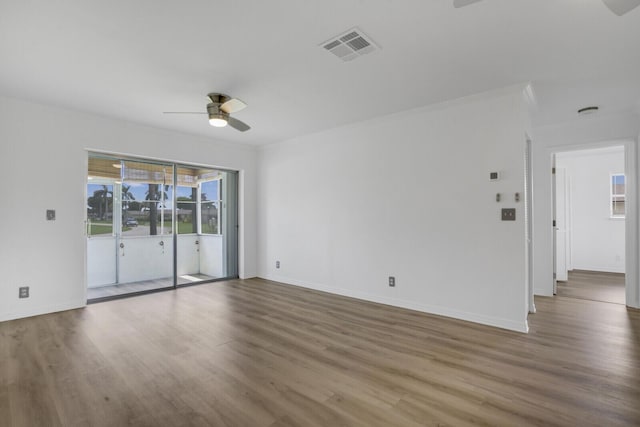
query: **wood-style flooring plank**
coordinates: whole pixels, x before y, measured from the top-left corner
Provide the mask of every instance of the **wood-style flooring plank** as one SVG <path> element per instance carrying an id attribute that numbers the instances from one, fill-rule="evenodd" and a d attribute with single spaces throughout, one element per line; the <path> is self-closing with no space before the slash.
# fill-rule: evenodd
<path id="1" fill-rule="evenodd" d="M 620 273 L 599 272 L 582 270 L 573 270 L 568 273 L 568 281 L 558 281 L 557 294 L 561 296 L 621 304 L 625 304 L 625 275 Z"/>
<path id="2" fill-rule="evenodd" d="M 627 426 L 640 425 L 640 313 L 621 305 L 568 297 L 536 298 L 537 314 L 531 315 L 528 335 L 275 283 L 260 278 L 214 283 L 92 305 L 82 309 L 0 323 L 0 426 L 120 426 L 395 426 L 488 425 Z"/>

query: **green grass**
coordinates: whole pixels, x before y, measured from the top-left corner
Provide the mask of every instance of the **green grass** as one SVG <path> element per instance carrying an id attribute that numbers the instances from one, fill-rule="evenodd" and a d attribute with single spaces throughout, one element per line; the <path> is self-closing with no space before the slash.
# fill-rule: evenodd
<path id="1" fill-rule="evenodd" d="M 112 234 L 113 230 L 112 224 L 109 222 L 110 223 L 102 222 L 94 222 L 92 221 L 89 228 L 89 235 L 94 236 L 92 235 Z"/>
<path id="2" fill-rule="evenodd" d="M 113 234 L 113 226 L 111 221 L 102 220 L 100 221 L 91 221 L 89 229 L 89 235 L 91 236 L 109 234 Z M 123 227 L 122 231 L 127 231 L 131 229 L 130 227 Z"/>
<path id="3" fill-rule="evenodd" d="M 178 222 L 178 234 L 188 234 L 195 233 L 195 231 L 193 231 L 193 224 L 189 222 Z"/>

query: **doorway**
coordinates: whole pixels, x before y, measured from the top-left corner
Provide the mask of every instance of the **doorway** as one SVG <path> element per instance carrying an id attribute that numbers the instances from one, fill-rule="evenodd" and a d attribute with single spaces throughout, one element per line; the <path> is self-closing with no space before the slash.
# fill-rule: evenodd
<path id="1" fill-rule="evenodd" d="M 89 303 L 132 294 L 139 294 L 194 284 L 238 277 L 237 228 L 237 172 L 182 164 L 102 155 L 89 153 L 88 165 L 86 207 L 87 263 L 87 296 Z"/>
<path id="2" fill-rule="evenodd" d="M 625 303 L 625 271 L 626 252 L 625 231 L 626 194 L 625 145 L 611 145 L 610 146 L 559 152 L 554 153 L 553 182 L 554 279 L 554 295 L 621 304 Z"/>

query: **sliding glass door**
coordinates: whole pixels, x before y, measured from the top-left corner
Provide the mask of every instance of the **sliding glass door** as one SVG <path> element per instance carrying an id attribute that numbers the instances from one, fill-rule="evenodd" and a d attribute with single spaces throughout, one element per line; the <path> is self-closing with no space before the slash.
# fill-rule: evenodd
<path id="1" fill-rule="evenodd" d="M 183 165 L 95 155 L 90 155 L 87 188 L 87 258 L 88 300 L 96 300 L 124 294 L 145 292 L 226 278 L 237 277 L 237 172 Z"/>
<path id="2" fill-rule="evenodd" d="M 116 218 L 117 223 L 116 230 L 118 283 L 125 286 L 131 292 L 173 287 L 174 283 L 173 260 L 174 256 L 173 233 L 173 208 L 174 178 L 173 165 L 121 160 L 121 182 L 116 184 L 116 211 L 121 213 Z"/>

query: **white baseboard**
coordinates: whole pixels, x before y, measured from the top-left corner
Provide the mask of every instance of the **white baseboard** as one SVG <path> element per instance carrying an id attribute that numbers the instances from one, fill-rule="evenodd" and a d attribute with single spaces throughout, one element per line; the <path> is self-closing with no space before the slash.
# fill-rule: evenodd
<path id="1" fill-rule="evenodd" d="M 596 272 L 615 273 L 620 273 L 624 274 L 626 269 L 622 268 L 611 267 L 589 266 L 576 266 L 575 264 L 573 270 L 592 271 Z"/>
<path id="2" fill-rule="evenodd" d="M 439 306 L 424 304 L 406 300 L 387 297 L 368 293 L 301 281 L 281 276 L 267 275 L 263 275 L 262 278 L 282 283 L 316 290 L 353 298 L 422 312 L 481 324 L 524 333 L 528 333 L 528 324 L 526 320 L 519 322 L 508 319 L 498 318 L 475 313 L 466 312 Z"/>
<path id="3" fill-rule="evenodd" d="M 257 273 L 254 272 L 254 271 L 250 271 L 239 275 L 239 278 L 242 279 L 246 279 L 258 277 Z"/>
<path id="4" fill-rule="evenodd" d="M 6 313 L 0 313 L 0 322 L 46 314 L 80 308 L 86 307 L 86 301 L 76 301 L 44 306 L 30 307 L 24 309 Z"/>

